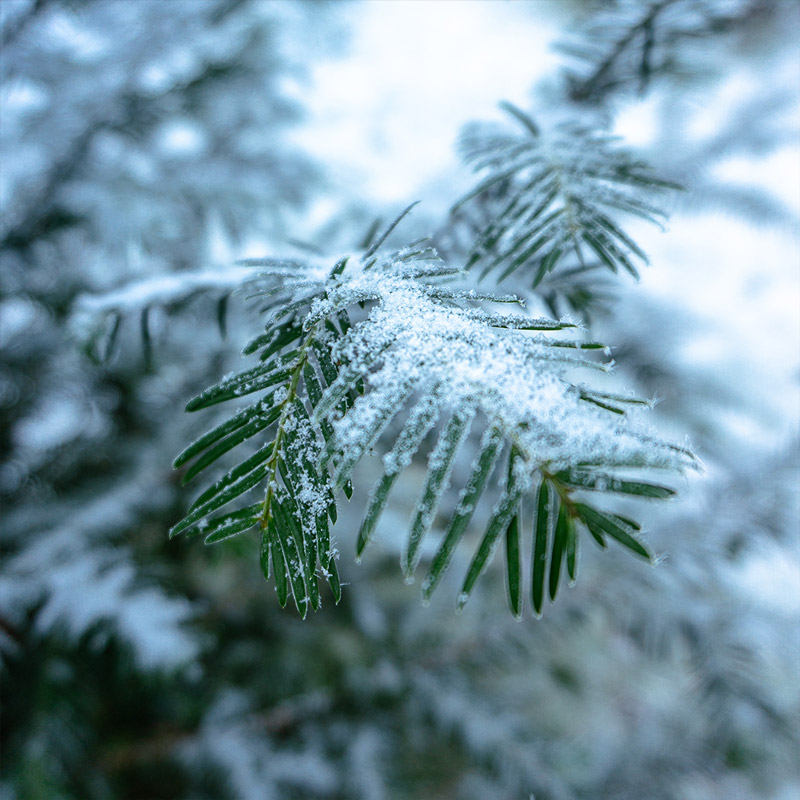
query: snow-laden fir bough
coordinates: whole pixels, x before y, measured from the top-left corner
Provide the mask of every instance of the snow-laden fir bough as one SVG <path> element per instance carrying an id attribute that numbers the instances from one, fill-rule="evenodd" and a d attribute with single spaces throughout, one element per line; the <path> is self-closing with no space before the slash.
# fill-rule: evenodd
<path id="1" fill-rule="evenodd" d="M 272 259 L 249 262 L 262 269 L 250 286 L 268 314 L 264 331 L 244 348 L 245 355 L 258 353 L 259 363 L 214 385 L 188 403 L 190 412 L 257 393 L 263 395 L 190 445 L 174 461 L 188 481 L 232 449 L 256 437 L 266 442 L 202 493 L 171 533 L 203 534 L 208 544 L 253 530 L 261 537 L 261 567 L 266 578 L 273 577 L 281 606 L 292 596 L 301 615 L 321 606 L 319 578 L 327 580 L 337 601 L 341 593 L 331 536 L 339 490 L 350 498 L 352 471 L 365 454 L 376 448 L 383 454 L 383 471 L 371 493 L 356 542 L 359 558 L 370 541 L 394 483 L 434 429 L 439 428 L 400 560 L 409 580 L 420 564 L 423 540 L 431 534 L 437 514 L 450 514 L 422 583 L 423 598 L 429 598 L 468 531 L 477 504 L 485 493 L 491 506 L 488 523 L 475 548 L 458 597 L 461 608 L 499 545 L 505 542 L 508 601 L 514 615 L 522 611 L 522 536 L 530 538 L 530 595 L 534 612 L 541 613 L 546 592 L 554 600 L 563 572 L 575 580 L 580 531 L 586 530 L 603 549 L 610 538 L 648 560 L 637 522 L 591 504 L 592 494 L 624 494 L 663 499 L 673 494 L 672 488 L 631 477 L 631 470 L 681 471 L 695 464 L 689 451 L 659 439 L 627 413 L 647 402 L 626 395 L 604 393 L 575 378 L 576 372 L 608 371 L 607 349 L 584 338 L 574 323 L 489 310 L 486 303 L 512 302 L 516 299 L 452 288 L 460 271 L 445 264 L 423 240 L 393 252 L 381 248 L 388 231 L 358 258 L 346 257 L 331 265 Z M 467 451 L 469 439 L 478 439 L 477 451 L 454 508 L 443 507 L 454 464 Z M 262 492 L 258 501 L 212 516 L 254 490 Z M 393 442 L 384 442 L 389 425 L 397 416 L 403 423 Z M 522 506 L 531 505 L 531 520 L 524 524 Z"/>

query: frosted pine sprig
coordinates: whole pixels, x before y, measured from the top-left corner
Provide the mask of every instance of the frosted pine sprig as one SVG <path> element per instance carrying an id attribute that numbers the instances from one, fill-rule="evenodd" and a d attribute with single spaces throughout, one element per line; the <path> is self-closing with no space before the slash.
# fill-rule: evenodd
<path id="1" fill-rule="evenodd" d="M 422 597 L 429 598 L 468 532 L 480 498 L 491 507 L 487 527 L 473 554 L 457 603 L 462 607 L 500 544 L 504 540 L 510 609 L 518 615 L 522 608 L 521 510 L 534 498 L 530 592 L 534 612 L 541 613 L 545 575 L 551 600 L 556 596 L 562 571 L 576 579 L 580 530 L 604 548 L 610 538 L 642 557 L 650 558 L 635 521 L 592 506 L 592 493 L 661 498 L 674 494 L 670 487 L 638 479 L 636 471 L 679 472 L 695 465 L 691 453 L 658 438 L 628 412 L 647 403 L 621 393 L 610 394 L 575 381 L 576 372 L 608 371 L 607 350 L 599 343 L 576 338 L 574 323 L 484 310 L 482 300 L 513 301 L 513 297 L 475 294 L 438 281 L 457 275 L 428 247 L 416 242 L 396 252 L 373 246 L 357 258 L 341 258 L 330 268 L 269 259 L 254 285 L 268 315 L 265 331 L 246 346 L 246 354 L 258 354 L 260 363 L 209 388 L 186 405 L 190 411 L 259 393 L 264 395 L 189 446 L 175 461 L 189 480 L 250 440 L 267 441 L 204 491 L 172 533 L 201 533 L 208 544 L 254 530 L 261 536 L 261 569 L 273 580 L 282 606 L 291 594 L 301 615 L 320 607 L 319 577 L 330 583 L 336 601 L 341 595 L 330 528 L 337 520 L 336 491 L 352 496 L 351 480 L 356 465 L 373 447 L 384 453 L 383 470 L 372 491 L 356 543 L 360 558 L 375 533 L 392 488 L 438 420 L 442 420 L 400 559 L 408 580 L 422 563 L 426 538 L 440 536 L 435 555 L 428 562 Z M 475 436 L 481 443 L 456 507 L 448 510 L 444 502 L 454 466 Z M 402 421 L 393 441 L 384 441 L 391 422 Z M 451 520 L 442 534 L 434 529 L 440 513 Z M 246 506 L 223 511 L 247 496 Z"/>

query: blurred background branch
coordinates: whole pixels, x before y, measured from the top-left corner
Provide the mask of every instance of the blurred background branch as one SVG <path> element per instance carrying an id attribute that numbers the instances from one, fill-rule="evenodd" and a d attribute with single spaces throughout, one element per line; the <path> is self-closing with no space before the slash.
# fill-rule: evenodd
<path id="1" fill-rule="evenodd" d="M 669 0 L 658 2 L 260 2 L 256 0 L 4 0 L 0 4 L 0 226 L 0 609 L 2 798 L 209 798 L 474 798 L 501 797 L 714 800 L 758 797 L 786 800 L 797 793 L 800 708 L 798 443 L 798 96 L 798 4 L 755 0 Z M 443 212 L 471 186 L 471 176 L 446 149 L 466 121 L 488 117 L 504 97 L 548 128 L 575 118 L 588 129 L 619 134 L 667 179 L 685 186 L 666 232 L 636 230 L 652 262 L 636 285 L 601 271 L 551 273 L 534 293 L 529 282 L 514 285 L 536 311 L 590 317 L 594 334 L 613 344 L 623 375 L 645 396 L 657 395 L 660 432 L 674 438 L 689 433 L 709 476 L 684 488 L 681 501 L 647 512 L 651 543 L 662 559 L 656 569 L 583 553 L 581 582 L 536 622 L 507 620 L 499 581 L 488 582 L 470 609 L 455 618 L 446 587 L 427 609 L 396 576 L 401 537 L 425 470 L 419 463 L 396 493 L 356 580 L 351 555 L 358 513 L 344 508 L 338 541 L 344 600 L 303 623 L 280 610 L 254 564 L 254 542 L 233 540 L 220 552 L 165 537 L 191 500 L 171 470 L 172 457 L 208 423 L 178 413 L 187 398 L 239 364 L 239 349 L 261 323 L 231 289 L 239 277 L 236 258 L 288 252 L 293 239 L 335 253 L 354 247 L 376 217 L 391 218 L 412 199 L 423 199 L 403 236 L 430 235 L 454 263 L 465 263 L 470 242 Z M 363 503 L 373 463 L 364 464 L 352 503 Z M 568 38 L 577 57 L 554 56 L 548 46 Z"/>

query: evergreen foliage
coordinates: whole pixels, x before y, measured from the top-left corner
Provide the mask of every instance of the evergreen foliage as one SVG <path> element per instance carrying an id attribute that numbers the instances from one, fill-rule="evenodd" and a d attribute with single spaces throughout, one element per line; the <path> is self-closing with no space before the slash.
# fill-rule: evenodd
<path id="1" fill-rule="evenodd" d="M 576 26 L 570 37 L 559 43 L 559 49 L 573 59 L 573 66 L 566 71 L 569 98 L 575 102 L 602 105 L 617 92 L 646 94 L 654 80 L 661 78 L 676 80 L 695 78 L 705 68 L 711 68 L 704 61 L 708 54 L 700 55 L 692 45 L 702 39 L 714 46 L 716 37 L 743 29 L 772 11 L 770 0 L 645 0 L 611 0 Z"/>
<path id="2" fill-rule="evenodd" d="M 662 441 L 627 420 L 627 409 L 648 404 L 638 398 L 608 393 L 574 381 L 575 370 L 607 370 L 607 364 L 584 356 L 583 351 L 605 351 L 600 343 L 552 335 L 576 327 L 572 323 L 485 310 L 478 302 L 512 302 L 516 299 L 461 290 L 443 281 L 461 276 L 421 241 L 395 252 L 380 247 L 409 208 L 358 259 L 342 258 L 330 269 L 284 260 L 249 261 L 263 270 L 249 289 L 269 315 L 264 331 L 244 348 L 245 355 L 259 352 L 259 364 L 211 386 L 186 404 L 189 412 L 267 390 L 267 394 L 206 433 L 177 457 L 175 467 L 194 461 L 183 476 L 188 481 L 233 448 L 266 431 L 267 442 L 204 490 L 171 533 L 204 534 L 207 545 L 256 528 L 261 532 L 261 566 L 265 577 L 274 576 L 280 605 L 285 605 L 290 591 L 301 614 L 320 607 L 318 571 L 330 582 L 336 601 L 341 597 L 328 524 L 337 518 L 334 492 L 342 487 L 350 497 L 352 471 L 406 405 L 411 407 L 393 444 L 385 443 L 384 473 L 374 487 L 357 540 L 359 558 L 371 538 L 394 483 L 439 417 L 448 416 L 428 457 L 428 468 L 400 563 L 410 580 L 449 484 L 453 466 L 471 429 L 482 430 L 480 448 L 423 583 L 423 596 L 427 601 L 449 564 L 498 463 L 505 462 L 503 484 L 463 582 L 457 605 L 461 608 L 504 538 L 509 607 L 516 616 L 522 609 L 521 551 L 522 507 L 532 495 L 531 596 L 534 611 L 541 614 L 545 573 L 550 600 L 555 599 L 563 568 L 572 582 L 577 574 L 578 532 L 587 532 L 602 549 L 610 538 L 649 561 L 652 557 L 638 537 L 639 523 L 587 503 L 584 493 L 664 498 L 674 494 L 672 488 L 631 478 L 627 473 L 644 469 L 680 471 L 695 464 L 689 451 Z M 208 518 L 257 487 L 266 494 L 263 500 Z M 367 315 L 353 324 L 352 314 L 360 306 Z"/>
<path id="3" fill-rule="evenodd" d="M 575 124 L 563 125 L 550 136 L 542 133 L 531 117 L 507 102 L 502 106 L 522 124 L 524 135 L 515 135 L 486 126 L 470 126 L 463 133 L 460 144 L 461 157 L 477 171 L 486 172 L 486 177 L 453 207 L 454 215 L 463 207 L 478 204 L 480 216 L 488 221 L 479 223 L 467 266 L 482 264 L 481 279 L 493 270 L 499 270 L 498 283 L 522 267 L 530 275 L 534 289 L 565 260 L 572 260 L 570 280 L 599 264 L 615 273 L 621 268 L 638 278 L 635 262 L 648 260 L 639 246 L 620 228 L 615 218 L 619 211 L 659 224 L 665 217 L 652 198 L 660 190 L 677 187 L 652 175 L 650 169 L 607 135 Z M 474 213 L 466 217 L 475 226 Z"/>
<path id="4" fill-rule="evenodd" d="M 786 436 L 796 408 L 796 326 L 784 311 L 793 247 L 779 226 L 796 228 L 796 213 L 758 160 L 796 142 L 792 88 L 783 71 L 799 30 L 796 3 L 756 0 L 572 3 L 441 3 L 457 20 L 439 31 L 427 3 L 281 3 L 256 0 L 0 0 L 0 203 L 0 747 L 2 800 L 179 800 L 400 800 L 504 797 L 716 800 L 795 797 L 800 781 L 795 532 L 799 517 L 797 440 Z M 432 35 L 457 41 L 481 4 L 486 14 L 537 25 L 547 9 L 591 57 L 536 87 L 531 107 L 543 141 L 561 138 L 564 118 L 598 141 L 632 115 L 654 127 L 645 157 L 658 177 L 683 185 L 669 237 L 614 208 L 610 216 L 655 262 L 640 286 L 618 278 L 582 241 L 585 269 L 570 249 L 532 291 L 536 259 L 503 278 L 502 291 L 525 297 L 514 315 L 490 299 L 501 265 L 476 284 L 485 261 L 462 273 L 477 234 L 497 216 L 515 179 L 465 203 L 444 225 L 419 211 L 453 203 L 452 174 L 419 190 L 426 202 L 378 247 L 374 229 L 334 279 L 329 273 L 375 215 L 390 217 L 337 162 L 329 185 L 287 132 L 308 99 L 302 75 L 330 65 L 316 59 L 343 46 L 345 24 L 392 44 L 364 69 L 415 62 Z M 170 470 L 173 454 L 217 427 L 291 386 L 289 380 L 182 415 L 185 400 L 241 371 L 239 344 L 288 324 L 279 307 L 297 298 L 296 326 L 332 309 L 317 329 L 337 372 L 328 378 L 313 347 L 297 376 L 296 405 L 287 405 L 285 446 L 298 417 L 318 459 L 305 466 L 281 448 L 276 486 L 316 473 L 336 494 L 337 523 L 327 520 L 342 596 L 334 608 L 319 551 L 313 574 L 324 607 L 304 620 L 272 601 L 260 570 L 259 526 L 210 548 L 166 532 L 191 504 L 194 482 L 211 484 L 275 440 L 280 417 L 260 430 L 259 414 Z M 452 397 L 431 391 L 436 374 L 450 388 L 457 376 L 447 352 L 479 357 L 487 340 L 503 351 L 522 347 L 559 388 L 573 422 L 596 418 L 601 431 L 643 432 L 640 415 L 670 439 L 689 435 L 709 468 L 704 481 L 680 481 L 668 470 L 565 466 L 548 479 L 534 466 L 518 512 L 495 540 L 508 585 L 477 579 L 463 615 L 451 611 L 502 497 L 527 461 L 479 409 L 461 440 Z M 576 537 L 618 545 L 590 513 L 623 515 L 658 567 L 589 545 L 572 554 L 569 515 L 559 534 L 557 600 L 540 620 L 510 615 L 547 601 L 558 512 L 543 513 L 556 492 L 557 481 L 596 529 L 577 522 Z M 354 468 L 352 501 L 342 502 L 335 483 L 372 421 L 369 405 L 408 364 L 416 365 L 412 392 Z M 311 413 L 350 363 L 364 365 L 361 342 L 377 343 L 393 304 L 391 341 L 327 417 Z M 432 230 L 445 267 L 429 252 L 415 263 L 452 274 L 408 276 L 398 261 L 429 244 L 392 249 Z M 295 253 L 286 232 L 314 242 L 321 256 L 230 266 L 236 253 Z M 541 320 L 549 312 L 554 326 L 591 321 L 591 339 L 578 327 L 528 332 L 486 325 L 486 318 Z M 650 76 L 641 82 L 641 19 L 657 5 Z M 627 37 L 631 45 L 588 96 L 573 93 Z M 625 379 L 608 376 L 605 349 L 555 348 L 555 341 L 610 342 Z M 263 510 L 263 483 L 182 531 L 249 504 Z M 424 584 L 452 526 L 458 541 L 437 584 Z M 391 18 L 391 6 L 417 18 L 415 32 L 368 23 Z M 430 594 L 430 606 L 397 576 L 400 556 Z M 661 495 L 679 487 L 677 502 L 641 503 L 626 481 Z M 425 310 L 424 341 L 414 343 L 404 315 Z M 462 325 L 446 344 L 428 323 L 433 318 Z M 618 380 L 642 397 L 658 397 L 657 414 L 633 402 Z M 301 225 L 294 210 L 303 199 L 321 201 Z M 419 119 L 394 119 L 410 138 L 420 137 Z M 642 187 L 634 196 L 660 208 L 662 193 Z M 564 591 L 572 563 L 581 573 L 576 591 Z M 547 354 L 577 360 L 562 374 Z M 570 392 L 581 387 L 621 415 Z M 335 190 L 337 214 L 319 228 Z M 261 365 L 262 338 L 244 369 Z M 479 63 L 481 47 L 469 47 L 463 63 Z M 748 249 L 759 267 L 741 275 Z M 302 335 L 273 356 L 300 349 Z M 361 529 L 364 558 L 353 564 Z"/>

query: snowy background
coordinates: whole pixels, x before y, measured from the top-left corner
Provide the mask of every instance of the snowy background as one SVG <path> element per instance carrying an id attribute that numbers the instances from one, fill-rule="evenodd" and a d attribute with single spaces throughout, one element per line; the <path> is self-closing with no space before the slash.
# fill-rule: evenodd
<path id="1" fill-rule="evenodd" d="M 273 0 L 0 0 L 0 509 L 3 798 L 488 798 L 791 798 L 800 786 L 795 756 L 800 726 L 800 511 L 798 499 L 800 388 L 800 10 L 793 0 L 671 0 L 666 24 L 693 34 L 676 39 L 669 68 L 643 91 L 614 87 L 598 106 L 570 98 L 564 74 L 575 62 L 553 45 L 597 24 L 619 37 L 647 4 L 500 0 L 372 0 L 338 3 Z M 333 254 L 352 247 L 377 216 L 386 220 L 419 199 L 406 236 L 443 233 L 449 207 L 475 180 L 453 149 L 461 126 L 473 120 L 503 121 L 500 100 L 508 100 L 545 122 L 574 118 L 613 130 L 667 178 L 682 184 L 666 233 L 635 223 L 627 229 L 651 257 L 640 282 L 615 277 L 609 311 L 592 319 L 592 334 L 613 346 L 621 379 L 660 402 L 650 417 L 667 436 L 689 440 L 706 468 L 673 503 L 644 509 L 650 541 L 663 560 L 652 571 L 631 559 L 585 556 L 581 580 L 538 621 L 509 619 L 498 572 L 458 617 L 445 588 L 428 609 L 400 576 L 392 521 L 409 516 L 415 487 L 398 491 L 372 553 L 356 568 L 351 533 L 363 489 L 339 533 L 345 600 L 303 623 L 278 608 L 246 541 L 210 548 L 165 537 L 192 498 L 171 473 L 171 459 L 206 424 L 181 413 L 187 397 L 240 364 L 238 350 L 259 326 L 256 313 L 230 291 L 242 277 L 236 257 L 297 252 L 298 241 Z"/>

